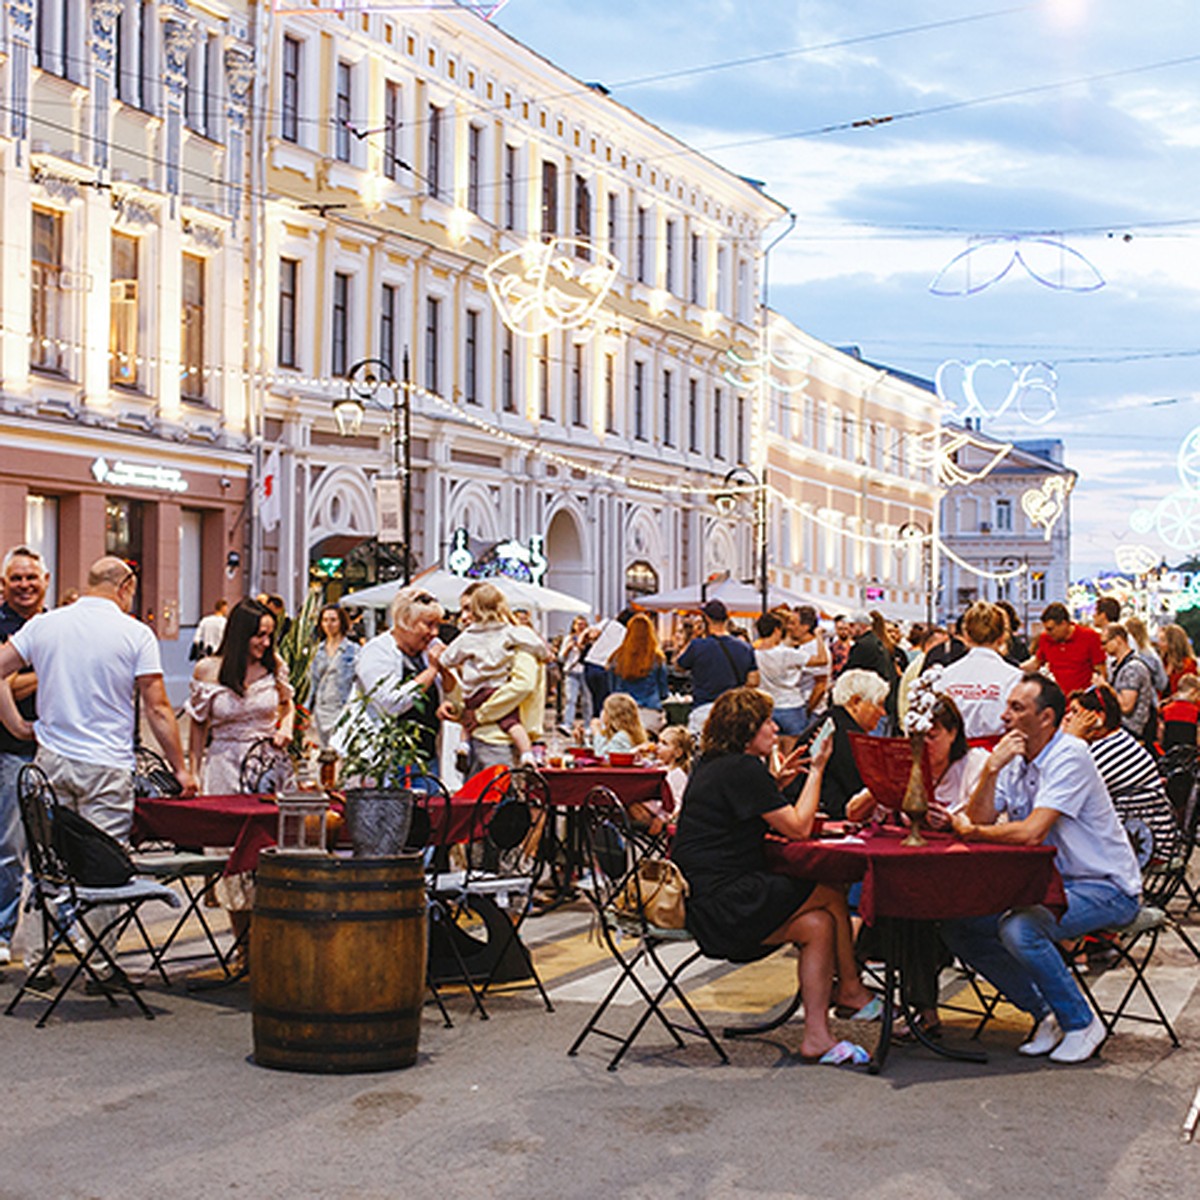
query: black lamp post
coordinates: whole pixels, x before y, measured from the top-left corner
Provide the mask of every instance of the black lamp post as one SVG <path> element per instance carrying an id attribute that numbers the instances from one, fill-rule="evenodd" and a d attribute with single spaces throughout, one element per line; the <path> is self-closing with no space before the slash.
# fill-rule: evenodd
<path id="1" fill-rule="evenodd" d="M 389 362 L 378 358 L 366 358 L 355 363 L 347 373 L 345 395 L 333 402 L 333 411 L 339 433 L 343 436 L 356 436 L 360 431 L 365 410 L 368 405 L 390 413 L 390 427 L 393 475 L 401 483 L 403 557 L 402 576 L 405 586 L 411 581 L 411 387 L 409 375 L 409 357 L 406 349 L 403 356 L 403 381 L 397 382 Z M 382 388 L 390 389 L 392 397 L 390 405 L 382 401 L 378 394 Z"/>
<path id="2" fill-rule="evenodd" d="M 758 564 L 757 570 L 762 614 L 768 611 L 768 547 L 767 524 L 767 489 L 765 476 L 760 480 L 756 474 L 744 466 L 737 466 L 728 471 L 723 482 L 726 488 L 738 485 L 754 487 L 754 530 L 756 553 Z M 722 492 L 714 496 L 714 502 L 722 516 L 729 516 L 737 505 L 738 493 Z"/>
<path id="3" fill-rule="evenodd" d="M 916 522 L 908 521 L 900 526 L 898 532 L 901 539 L 920 539 L 921 547 L 921 576 L 926 598 L 926 625 L 932 627 L 934 619 L 934 604 L 932 570 L 932 549 L 928 532 L 923 526 Z"/>

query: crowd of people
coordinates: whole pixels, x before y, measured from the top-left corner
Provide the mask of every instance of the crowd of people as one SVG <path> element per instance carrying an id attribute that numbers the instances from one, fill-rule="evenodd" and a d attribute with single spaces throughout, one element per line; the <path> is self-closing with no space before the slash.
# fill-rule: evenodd
<path id="1" fill-rule="evenodd" d="M 1178 831 L 1156 758 L 1181 744 L 1194 752 L 1200 720 L 1200 680 L 1188 635 L 1177 623 L 1151 632 L 1110 598 L 1101 598 L 1092 624 L 1079 623 L 1059 602 L 1047 605 L 1029 642 L 1011 605 L 976 602 L 949 629 L 916 622 L 905 635 L 878 611 L 836 615 L 826 628 L 813 606 L 775 609 L 740 627 L 718 599 L 675 622 L 665 645 L 655 619 L 633 609 L 546 640 L 493 582 L 466 582 L 452 621 L 436 598 L 416 585 L 398 590 L 386 630 L 364 641 L 340 604 L 320 609 L 310 672 L 308 736 L 315 747 L 335 753 L 348 705 L 366 722 L 407 715 L 417 724 L 420 768 L 436 774 L 444 740 L 460 740 L 464 772 L 536 760 L 548 736 L 570 737 L 596 755 L 653 754 L 668 771 L 665 799 L 637 816 L 657 832 L 674 823 L 673 855 L 691 884 L 688 925 L 708 954 L 743 962 L 795 943 L 806 1015 L 802 1055 L 845 1058 L 824 1017 L 831 1003 L 855 1018 L 872 1014 L 872 998 L 858 976 L 851 903 L 842 888 L 775 875 L 765 868 L 764 837 L 807 838 L 819 816 L 865 823 L 881 815 L 858 770 L 850 735 L 902 733 L 916 683 L 927 673 L 938 694 L 926 743 L 933 786 L 929 823 L 969 840 L 1054 844 L 1069 903 L 1063 915 L 1035 909 L 946 924 L 905 965 L 906 1000 L 917 1021 L 937 1028 L 937 974 L 949 946 L 1031 1015 L 1035 1032 L 1021 1050 L 1070 1063 L 1090 1056 L 1104 1035 L 1058 953 L 1058 941 L 1128 918 L 1138 910 L 1141 867 L 1172 855 Z M 0 614 L 0 965 L 9 960 L 20 904 L 23 849 L 15 782 L 24 763 L 42 766 L 61 800 L 123 841 L 131 833 L 138 709 L 185 794 L 237 792 L 245 750 L 262 739 L 291 744 L 298 712 L 279 640 L 290 620 L 278 595 L 217 604 L 196 630 L 185 742 L 166 694 L 157 639 L 130 611 L 137 584 L 134 568 L 112 556 L 92 564 L 82 597 L 46 612 L 47 571 L 35 551 L 18 546 L 3 557 Z M 247 918 L 249 892 L 232 879 L 223 898 L 237 929 Z"/>

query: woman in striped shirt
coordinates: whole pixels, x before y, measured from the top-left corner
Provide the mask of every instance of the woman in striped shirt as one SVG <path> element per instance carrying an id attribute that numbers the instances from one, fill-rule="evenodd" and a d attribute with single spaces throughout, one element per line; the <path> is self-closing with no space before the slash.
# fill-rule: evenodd
<path id="1" fill-rule="evenodd" d="M 1151 863 L 1162 864 L 1169 862 L 1177 846 L 1179 830 L 1154 759 L 1144 745 L 1121 727 L 1121 710 L 1116 694 L 1107 684 L 1099 684 L 1072 694 L 1063 730 L 1085 740 L 1133 845 L 1139 864 L 1143 870 Z"/>

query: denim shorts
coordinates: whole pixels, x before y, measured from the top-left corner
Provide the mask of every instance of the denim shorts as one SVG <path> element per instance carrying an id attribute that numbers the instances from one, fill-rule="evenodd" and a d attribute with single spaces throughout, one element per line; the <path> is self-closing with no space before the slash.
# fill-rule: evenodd
<path id="1" fill-rule="evenodd" d="M 798 737 L 803 734 L 808 724 L 808 718 L 807 709 L 803 706 L 791 708 L 775 708 L 772 714 L 780 733 L 787 736 Z"/>

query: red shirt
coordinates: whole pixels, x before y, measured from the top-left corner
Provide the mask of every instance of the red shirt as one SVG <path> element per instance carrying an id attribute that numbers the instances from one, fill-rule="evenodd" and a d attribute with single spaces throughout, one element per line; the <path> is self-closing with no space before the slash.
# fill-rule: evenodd
<path id="1" fill-rule="evenodd" d="M 1178 690 L 1180 680 L 1185 674 L 1197 674 L 1197 660 L 1189 655 L 1176 670 L 1168 670 L 1168 680 L 1167 695 L 1174 695 Z"/>
<path id="2" fill-rule="evenodd" d="M 1038 638 L 1037 657 L 1039 664 L 1046 663 L 1059 686 L 1068 698 L 1074 691 L 1087 689 L 1092 683 L 1094 668 L 1105 665 L 1106 658 L 1100 636 L 1094 628 L 1074 623 L 1067 638 L 1056 642 L 1047 633 Z"/>

